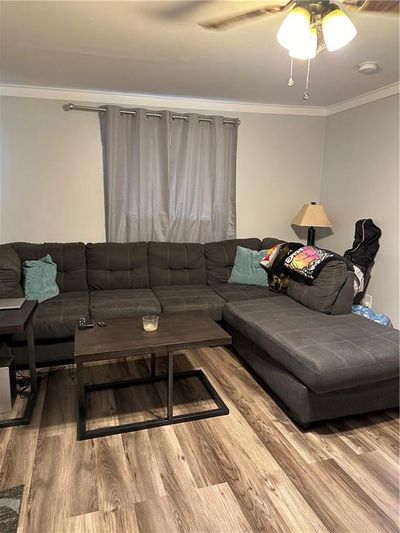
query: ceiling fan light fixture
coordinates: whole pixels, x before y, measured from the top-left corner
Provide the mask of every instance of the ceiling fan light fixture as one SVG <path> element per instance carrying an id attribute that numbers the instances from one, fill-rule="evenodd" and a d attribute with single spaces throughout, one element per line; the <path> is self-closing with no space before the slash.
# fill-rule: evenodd
<path id="1" fill-rule="evenodd" d="M 286 17 L 283 21 L 280 27 L 277 35 L 277 39 L 280 45 L 290 50 L 295 48 L 298 42 L 299 43 L 309 35 L 309 31 L 311 16 L 309 10 L 301 6 L 296 6 Z"/>
<path id="2" fill-rule="evenodd" d="M 330 5 L 327 13 L 323 16 L 322 23 L 322 28 L 324 40 L 328 51 L 335 51 L 343 47 L 353 40 L 357 33 L 357 31 L 354 25 L 348 16 L 338 7 L 334 5 Z"/>
<path id="3" fill-rule="evenodd" d="M 306 36 L 288 51 L 291 58 L 298 59 L 304 59 L 302 60 L 312 59 L 316 56 L 317 52 L 317 29 L 310 26 L 308 32 L 307 36 Z"/>

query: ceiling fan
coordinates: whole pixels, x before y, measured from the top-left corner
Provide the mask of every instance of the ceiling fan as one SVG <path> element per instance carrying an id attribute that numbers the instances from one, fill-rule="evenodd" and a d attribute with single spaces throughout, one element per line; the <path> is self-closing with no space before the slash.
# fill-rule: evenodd
<path id="1" fill-rule="evenodd" d="M 247 22 L 264 16 L 284 13 L 288 14 L 281 25 L 277 35 L 278 42 L 284 47 L 288 49 L 291 58 L 289 86 L 294 86 L 293 73 L 295 59 L 307 59 L 306 89 L 303 96 L 306 101 L 310 98 L 309 93 L 310 61 L 323 50 L 334 51 L 348 44 L 357 34 L 357 30 L 348 16 L 340 7 L 344 7 L 346 11 L 394 14 L 399 14 L 399 0 L 293 0 L 289 0 L 285 4 L 267 5 L 259 8 L 225 17 L 199 23 L 201 27 L 211 30 L 226 30 Z"/>

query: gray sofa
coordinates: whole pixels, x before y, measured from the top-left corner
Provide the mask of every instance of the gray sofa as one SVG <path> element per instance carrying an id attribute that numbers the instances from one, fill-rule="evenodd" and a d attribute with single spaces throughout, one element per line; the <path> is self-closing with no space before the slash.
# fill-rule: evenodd
<path id="1" fill-rule="evenodd" d="M 294 278 L 289 281 L 288 295 L 277 294 L 264 287 L 228 284 L 238 244 L 258 251 L 282 241 L 270 238 L 262 240 L 251 238 L 201 244 L 155 243 L 47 243 L 43 244 L 15 243 L 0 246 L 0 298 L 21 295 L 21 263 L 28 259 L 38 259 L 49 253 L 57 265 L 57 281 L 60 291 L 59 295 L 39 305 L 34 322 L 37 358 L 39 363 L 72 361 L 74 327 L 79 316 L 91 316 L 95 321 L 118 317 L 190 310 L 204 310 L 215 320 L 220 321 L 232 335 L 233 347 L 254 374 L 271 390 L 294 419 L 302 426 L 330 418 L 398 406 L 399 346 L 399 332 L 351 314 L 353 275 L 340 260 L 329 263 L 311 285 Z M 3 340 L 20 365 L 28 360 L 24 335 L 15 335 Z"/>

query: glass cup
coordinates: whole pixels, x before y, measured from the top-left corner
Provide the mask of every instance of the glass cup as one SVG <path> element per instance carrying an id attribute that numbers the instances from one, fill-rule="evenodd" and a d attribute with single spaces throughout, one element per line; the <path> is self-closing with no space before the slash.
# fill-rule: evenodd
<path id="1" fill-rule="evenodd" d="M 157 330 L 158 328 L 159 316 L 157 315 L 146 315 L 142 317 L 143 325 L 143 329 L 147 332 L 152 332 Z"/>

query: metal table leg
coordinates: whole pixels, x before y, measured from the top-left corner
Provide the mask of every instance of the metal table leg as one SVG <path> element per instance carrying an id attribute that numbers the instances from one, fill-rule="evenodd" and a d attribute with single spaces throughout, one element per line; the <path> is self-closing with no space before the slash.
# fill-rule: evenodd
<path id="1" fill-rule="evenodd" d="M 166 374 L 155 375 L 151 374 L 145 377 L 124 379 L 103 383 L 85 384 L 83 377 L 83 363 L 77 362 L 77 389 L 79 410 L 77 434 L 79 440 L 101 437 L 128 432 L 154 428 L 172 424 L 193 421 L 229 414 L 229 410 L 202 370 L 197 369 L 174 373 L 173 353 L 168 353 L 168 366 Z M 88 393 L 108 389 L 115 389 L 138 385 L 153 384 L 159 382 L 167 382 L 167 416 L 143 421 L 86 430 L 86 397 Z M 177 415 L 173 415 L 173 393 L 174 381 L 188 378 L 198 378 L 216 405 L 217 408 Z"/>
<path id="2" fill-rule="evenodd" d="M 174 379 L 173 370 L 173 355 L 172 353 L 168 353 L 168 383 L 167 388 L 168 392 L 167 405 L 167 417 L 170 421 L 173 417 L 173 377 Z"/>
<path id="3" fill-rule="evenodd" d="M 38 388 L 37 381 L 36 365 L 35 356 L 34 337 L 34 333 L 32 321 L 30 321 L 26 329 L 28 350 L 29 358 L 29 363 L 31 383 L 31 393 L 36 393 Z"/>
<path id="4" fill-rule="evenodd" d="M 78 439 L 80 439 L 82 435 L 86 433 L 86 407 L 85 386 L 83 372 L 83 365 L 81 362 L 77 362 L 76 371 L 77 386 L 78 406 L 78 423 L 77 427 L 78 431 Z"/>

